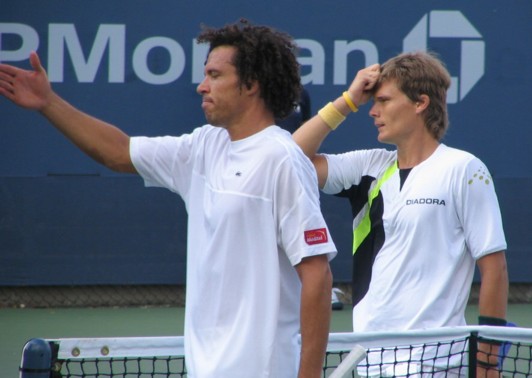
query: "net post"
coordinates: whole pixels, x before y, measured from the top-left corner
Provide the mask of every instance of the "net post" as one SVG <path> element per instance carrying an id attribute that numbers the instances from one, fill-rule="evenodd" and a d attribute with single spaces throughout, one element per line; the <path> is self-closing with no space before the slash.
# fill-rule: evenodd
<path id="1" fill-rule="evenodd" d="M 52 352 L 49 343 L 43 339 L 34 338 L 29 340 L 24 346 L 19 371 L 19 378 L 50 378 L 51 374 L 52 358 Z"/>
<path id="2" fill-rule="evenodd" d="M 473 331 L 470 335 L 469 345 L 468 364 L 468 376 L 471 378 L 476 378 L 477 357 L 478 349 L 478 331 Z"/>

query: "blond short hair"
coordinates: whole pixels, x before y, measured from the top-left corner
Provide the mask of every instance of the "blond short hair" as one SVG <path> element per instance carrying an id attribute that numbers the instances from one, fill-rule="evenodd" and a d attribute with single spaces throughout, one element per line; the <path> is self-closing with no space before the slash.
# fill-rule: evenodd
<path id="1" fill-rule="evenodd" d="M 380 87 L 380 83 L 392 80 L 396 83 L 397 87 L 412 101 L 418 101 L 423 94 L 427 95 L 430 99 L 429 105 L 423 114 L 425 120 L 425 124 L 430 133 L 439 141 L 444 137 L 449 125 L 446 99 L 447 95 L 447 91 L 451 83 L 451 77 L 444 64 L 434 53 L 426 52 L 409 52 L 401 54 L 390 59 L 381 65 L 381 74 L 376 88 Z"/>

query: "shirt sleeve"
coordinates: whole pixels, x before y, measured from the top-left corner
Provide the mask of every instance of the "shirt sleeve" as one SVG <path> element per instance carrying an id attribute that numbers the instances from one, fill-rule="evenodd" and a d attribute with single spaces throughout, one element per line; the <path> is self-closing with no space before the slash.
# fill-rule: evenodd
<path id="1" fill-rule="evenodd" d="M 171 136 L 153 138 L 145 137 L 133 137 L 130 141 L 130 153 L 133 164 L 140 175 L 144 180 L 146 186 L 163 187 L 180 194 L 186 191 L 186 183 L 190 181 L 189 178 L 192 170 L 191 161 L 191 157 L 193 150 L 193 138 L 191 134 L 186 134 L 179 137 L 169 137 Z"/>
<path id="2" fill-rule="evenodd" d="M 363 176 L 379 177 L 382 172 L 389 167 L 392 162 L 396 159 L 395 153 L 384 149 L 374 149 L 370 150 L 360 150 L 348 152 L 340 154 L 325 154 L 328 165 L 328 177 L 322 191 L 328 194 L 336 194 L 354 185 L 358 185 L 361 181 Z"/>
<path id="3" fill-rule="evenodd" d="M 484 164 L 478 158 L 474 158 L 466 165 L 464 176 L 460 181 L 461 191 L 461 201 L 459 201 L 458 215 L 462 221 L 467 246 L 474 258 L 478 259 L 490 253 L 506 250 L 507 246 L 503 229 L 502 219 L 498 201 L 495 190 L 493 178 Z"/>
<path id="4" fill-rule="evenodd" d="M 318 186 L 316 174 L 314 168 L 308 159 L 303 157 L 295 161 L 288 158 L 281 164 L 275 183 L 276 193 L 274 201 L 277 221 L 279 229 L 278 236 L 278 243 L 286 253 L 292 265 L 297 265 L 303 258 L 327 253 L 330 261 L 336 254 L 336 249 L 320 207 Z"/>

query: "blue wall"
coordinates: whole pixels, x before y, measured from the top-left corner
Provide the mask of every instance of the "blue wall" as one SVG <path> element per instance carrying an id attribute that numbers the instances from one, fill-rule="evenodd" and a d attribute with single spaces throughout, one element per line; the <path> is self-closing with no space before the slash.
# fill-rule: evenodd
<path id="1" fill-rule="evenodd" d="M 407 1 L 375 5 L 373 1 L 325 2 L 316 0 L 255 2 L 234 0 L 191 2 L 165 0 L 63 1 L 3 0 L 0 6 L 0 61 L 28 68 L 27 52 L 37 49 L 57 92 L 79 108 L 119 126 L 130 135 L 178 135 L 204 123 L 199 96 L 194 93 L 205 54 L 192 43 L 202 23 L 217 27 L 245 16 L 256 23 L 272 25 L 293 35 L 301 46 L 302 79 L 311 96 L 313 112 L 343 91 L 360 67 L 387 59 L 407 49 L 427 48 L 439 52 L 455 80 L 449 99 L 451 127 L 444 143 L 473 152 L 487 164 L 495 180 L 508 242 L 508 260 L 512 282 L 532 282 L 532 234 L 529 220 L 532 215 L 532 165 L 529 158 L 532 147 L 532 115 L 530 111 L 532 80 L 532 3 L 528 1 Z M 145 189 L 139 177 L 116 175 L 83 155 L 37 114 L 19 109 L 0 97 L 0 285 L 121 284 L 166 284 L 185 283 L 186 214 L 180 198 L 162 189 Z M 323 209 L 341 254 L 332 262 L 336 280 L 350 280 L 351 221 L 348 206 L 343 201 L 323 195 Z M 336 152 L 377 146 L 376 132 L 365 108 L 346 122 L 323 146 L 323 151 Z M 352 43 L 350 54 L 342 54 L 345 42 Z"/>

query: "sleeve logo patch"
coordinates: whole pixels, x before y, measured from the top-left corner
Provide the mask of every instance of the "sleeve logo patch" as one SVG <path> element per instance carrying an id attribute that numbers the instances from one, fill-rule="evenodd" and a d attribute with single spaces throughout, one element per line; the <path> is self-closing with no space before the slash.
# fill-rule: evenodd
<path id="1" fill-rule="evenodd" d="M 322 229 L 309 230 L 304 232 L 305 242 L 309 245 L 319 244 L 328 242 L 328 236 L 326 228 L 320 228 Z"/>

